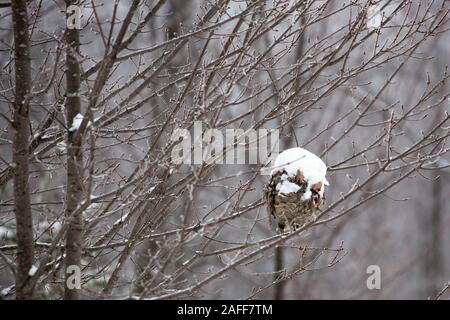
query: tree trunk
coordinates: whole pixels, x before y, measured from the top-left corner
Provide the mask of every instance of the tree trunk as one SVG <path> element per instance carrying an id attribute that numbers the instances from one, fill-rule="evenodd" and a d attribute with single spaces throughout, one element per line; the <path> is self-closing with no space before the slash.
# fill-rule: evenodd
<path id="1" fill-rule="evenodd" d="M 30 46 L 28 30 L 28 21 L 26 4 L 26 0 L 13 0 L 11 4 L 12 8 L 13 27 L 14 31 L 15 85 L 15 94 L 13 124 L 14 128 L 13 149 L 13 172 L 15 213 L 17 228 L 17 244 L 18 248 L 17 252 L 16 297 L 18 299 L 32 299 L 32 288 L 27 284 L 29 276 L 29 271 L 33 264 L 34 256 L 33 227 L 29 187 L 28 181 L 29 175 L 29 142 L 30 132 L 29 109 L 29 98 L 31 83 Z"/>
<path id="2" fill-rule="evenodd" d="M 68 266 L 76 266 L 81 269 L 81 258 L 83 242 L 83 222 L 82 212 L 74 214 L 80 202 L 82 195 L 82 186 L 83 164 L 82 154 L 81 150 L 82 146 L 81 139 L 73 139 L 77 132 L 76 130 L 69 130 L 67 140 L 67 202 L 65 216 L 69 225 L 66 237 L 66 275 L 64 299 L 73 300 L 79 299 L 80 293 L 80 288 L 70 286 L 71 282 L 69 278 L 73 273 L 67 270 Z M 67 68 L 66 75 L 67 94 L 66 99 L 66 111 L 68 128 L 70 128 L 76 115 L 80 112 L 80 100 L 79 96 L 80 80 L 80 68 L 78 60 L 79 52 L 79 31 L 76 29 L 66 29 L 66 64 Z M 69 6 L 77 1 L 66 1 L 66 5 Z"/>

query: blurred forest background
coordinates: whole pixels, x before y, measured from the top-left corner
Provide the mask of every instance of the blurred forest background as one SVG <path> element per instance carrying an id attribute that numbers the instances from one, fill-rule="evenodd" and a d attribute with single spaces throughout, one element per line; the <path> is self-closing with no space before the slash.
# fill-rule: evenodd
<path id="1" fill-rule="evenodd" d="M 181 299 L 405 299 L 450 298 L 450 208 L 449 103 L 450 1 L 441 0 L 114 0 L 32 0 L 4 0 L 0 5 L 0 283 L 1 299 L 25 298 L 44 299 Z M 321 157 L 328 165 L 326 201 L 316 222 L 294 232 L 279 235 L 269 227 L 261 190 L 269 177 L 260 174 L 261 164 L 176 164 L 171 160 L 172 132 L 178 128 L 192 129 L 195 120 L 202 121 L 204 129 L 242 129 L 245 135 L 249 130 L 280 129 L 280 150 L 300 145 Z M 381 268 L 381 290 L 369 290 L 366 284 L 370 264 Z M 68 288 L 69 264 L 81 267 L 81 290 Z M 83 116 L 80 126 L 73 126 L 78 114 Z"/>

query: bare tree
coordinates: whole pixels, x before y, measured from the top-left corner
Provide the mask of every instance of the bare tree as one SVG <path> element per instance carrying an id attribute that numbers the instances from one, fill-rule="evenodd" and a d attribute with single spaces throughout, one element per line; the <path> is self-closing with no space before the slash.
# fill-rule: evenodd
<path id="1" fill-rule="evenodd" d="M 82 198 L 83 188 L 83 176 L 84 170 L 83 166 L 82 147 L 83 135 L 78 133 L 78 129 L 75 125 L 76 118 L 81 113 L 80 102 L 80 78 L 81 78 L 79 62 L 79 31 L 74 27 L 66 29 L 66 82 L 67 90 L 65 107 L 66 111 L 68 132 L 67 137 L 67 196 L 65 213 L 68 225 L 65 250 L 66 248 L 66 277 L 64 299 L 79 299 L 79 289 L 73 288 L 68 288 L 68 281 L 67 277 L 71 275 L 67 273 L 67 267 L 71 265 L 81 267 L 81 260 L 83 245 L 83 220 L 82 213 L 76 210 L 79 206 Z M 78 1 L 67 0 L 65 5 L 69 8 L 72 5 L 76 5 Z"/>
<path id="2" fill-rule="evenodd" d="M 185 298 L 272 298 L 419 297 L 417 287 L 405 280 L 401 292 L 387 287 L 375 295 L 365 287 L 366 266 L 378 263 L 392 282 L 416 275 L 425 280 L 424 272 L 413 269 L 424 250 L 416 231 L 428 239 L 417 218 L 406 215 L 422 205 L 421 211 L 433 212 L 435 236 L 432 262 L 444 273 L 449 257 L 445 255 L 444 228 L 448 206 L 443 199 L 432 202 L 426 194 L 444 194 L 445 184 L 433 182 L 434 191 L 424 192 L 425 180 L 449 169 L 448 72 L 435 60 L 436 46 L 448 47 L 443 39 L 448 36 L 449 12 L 448 1 L 367 0 L 343 2 L 328 1 L 177 1 L 173 0 L 87 1 L 66 1 L 66 14 L 55 2 L 35 1 L 26 15 L 26 1 L 13 1 L 13 10 L 16 79 L 12 80 L 6 41 L 1 43 L 0 100 L 2 123 L 14 117 L 14 141 L 10 142 L 11 129 L 2 129 L 0 168 L 0 268 L 0 286 L 16 288 L 16 298 L 30 298 L 33 289 L 38 297 L 55 299 L 106 298 L 154 299 Z M 266 141 L 259 133 L 266 130 L 278 131 L 281 149 L 302 146 L 322 157 L 328 167 L 326 201 L 316 221 L 295 231 L 279 234 L 270 229 L 261 194 L 267 179 L 260 171 L 266 164 L 250 156 L 255 142 L 260 150 Z M 81 290 L 68 287 L 68 265 L 81 269 Z M 74 5 L 83 13 L 80 31 L 65 24 Z M 438 280 L 429 296 L 443 296 L 447 291 Z M 176 161 L 180 146 L 186 146 L 181 155 L 191 162 Z M 2 30 L 11 29 L 3 15 L 0 19 Z M 14 102 L 13 111 L 6 108 L 13 97 L 25 97 Z M 247 149 L 243 158 L 237 154 L 242 145 Z M 30 290 L 20 289 L 27 280 Z M 229 140 L 225 139 L 230 132 L 237 133 Z M 17 267 L 17 281 L 11 275 Z M 13 297 L 13 290 L 7 290 L 7 297 Z"/>
<path id="3" fill-rule="evenodd" d="M 14 103 L 14 112 L 12 126 L 14 131 L 13 150 L 13 160 L 11 167 L 13 171 L 14 189 L 14 208 L 16 220 L 17 240 L 17 259 L 18 257 L 16 280 L 16 293 L 17 299 L 30 299 L 33 293 L 28 283 L 29 273 L 33 265 L 34 257 L 33 220 L 30 203 L 29 168 L 29 148 L 30 128 L 29 113 L 31 94 L 31 76 L 30 53 L 30 46 L 28 30 L 28 15 L 25 0 L 18 0 L 11 3 L 14 37 L 15 92 Z"/>

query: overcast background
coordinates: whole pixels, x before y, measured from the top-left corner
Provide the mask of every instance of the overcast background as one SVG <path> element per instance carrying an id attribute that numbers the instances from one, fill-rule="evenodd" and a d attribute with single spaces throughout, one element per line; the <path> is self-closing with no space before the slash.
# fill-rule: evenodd
<path id="1" fill-rule="evenodd" d="M 203 24 L 199 22 L 216 1 L 166 0 L 129 45 L 121 50 L 112 70 L 91 117 L 95 124 L 83 137 L 84 185 L 93 184 L 91 195 L 95 196 L 118 189 L 136 169 L 141 177 L 120 195 L 106 198 L 84 212 L 84 244 L 86 248 L 135 239 L 107 298 L 145 297 L 212 299 L 258 298 L 263 299 L 433 299 L 450 279 L 450 180 L 448 144 L 449 81 L 446 77 L 450 48 L 448 1 L 383 1 L 376 11 L 370 1 L 237 1 L 219 1 L 218 11 Z M 300 145 L 321 156 L 329 168 L 323 220 L 346 212 L 332 221 L 311 227 L 234 265 L 237 260 L 272 242 L 277 232 L 269 227 L 261 192 L 269 177 L 259 175 L 259 165 L 221 164 L 199 170 L 200 166 L 175 166 L 168 161 L 170 136 L 175 128 L 188 128 L 194 119 L 219 130 L 261 128 L 280 130 L 280 150 Z M 37 133 L 51 110 L 58 110 L 56 117 L 33 152 L 39 156 L 31 160 L 30 189 L 36 243 L 50 243 L 64 221 L 66 188 L 65 149 L 56 143 L 64 141 L 67 127 L 64 111 L 65 69 L 63 34 L 65 30 L 64 1 L 33 1 L 27 6 L 30 20 L 33 91 L 50 87 L 32 100 L 30 110 L 32 134 Z M 12 129 L 5 119 L 12 116 L 13 75 L 11 10 L 0 8 L 0 113 L 0 171 L 0 247 L 6 258 L 16 260 L 12 179 L 4 179 L 12 158 Z M 104 59 L 105 48 L 115 1 L 82 1 L 82 24 L 79 61 L 84 72 Z M 125 247 L 106 247 L 100 250 L 92 249 L 83 255 L 83 298 L 99 298 Z M 62 295 L 64 273 L 59 269 L 64 250 L 58 247 L 52 254 L 53 265 L 41 277 L 34 297 L 58 300 Z M 361 187 L 385 160 L 387 144 L 395 157 L 418 143 L 424 146 L 402 157 Z M 158 1 L 141 1 L 126 34 L 130 35 Z M 118 1 L 112 38 L 113 42 L 133 1 Z M 366 285 L 368 265 L 381 267 L 381 290 L 369 290 Z M 81 83 L 81 112 L 85 113 L 97 71 Z M 0 259 L 0 288 L 9 288 L 15 279 L 4 259 Z M 282 246 L 284 280 L 277 284 L 276 256 L 274 247 Z M 420 168 L 412 161 L 437 152 L 441 152 Z M 37 266 L 47 247 L 37 245 L 35 259 Z M 220 221 L 250 204 L 250 210 L 236 217 Z M 367 15 L 383 13 L 374 19 L 391 20 L 381 27 Z M 114 109 L 121 111 L 145 101 L 130 113 L 106 113 Z M 327 211 L 353 187 L 359 190 Z M 133 239 L 132 230 L 137 222 L 146 226 Z M 226 58 L 220 55 L 228 39 L 232 39 Z M 357 203 L 389 185 L 393 185 L 369 200 Z M 212 226 L 179 231 L 206 222 Z M 191 36 L 192 29 L 213 26 Z M 413 171 L 397 184 L 397 179 L 414 167 Z M 438 124 L 440 128 L 430 137 L 426 135 Z M 380 136 L 380 145 L 368 147 Z M 401 118 L 414 106 L 414 114 Z M 182 180 L 196 172 L 194 180 Z M 181 108 L 173 110 L 182 96 Z M 278 41 L 286 30 L 292 33 Z M 392 119 L 400 120 L 392 130 Z M 139 91 L 134 90 L 151 77 Z M 222 59 L 218 65 L 211 64 L 216 59 Z M 176 85 L 169 84 L 184 76 Z M 184 268 L 182 263 L 194 259 Z M 155 150 L 146 154 L 154 143 Z"/>

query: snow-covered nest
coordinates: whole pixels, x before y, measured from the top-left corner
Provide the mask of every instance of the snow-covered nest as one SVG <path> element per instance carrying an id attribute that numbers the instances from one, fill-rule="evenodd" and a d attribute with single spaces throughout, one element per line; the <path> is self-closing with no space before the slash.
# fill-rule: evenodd
<path id="1" fill-rule="evenodd" d="M 276 190 L 283 194 L 287 194 L 297 192 L 301 187 L 297 184 L 289 181 L 288 178 L 294 178 L 300 173 L 307 184 L 306 190 L 302 197 L 302 200 L 307 200 L 311 198 L 312 193 L 311 188 L 318 185 L 320 186 L 319 194 L 323 197 L 324 190 L 324 186 L 329 184 L 326 178 L 326 173 L 327 169 L 326 165 L 319 157 L 305 149 L 297 147 L 297 148 L 288 149 L 279 154 L 275 161 L 271 175 L 284 170 L 286 173 L 281 176 L 281 182 L 276 185 Z"/>

